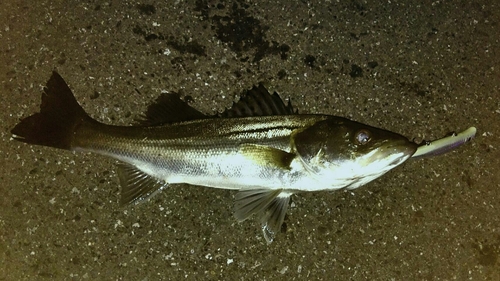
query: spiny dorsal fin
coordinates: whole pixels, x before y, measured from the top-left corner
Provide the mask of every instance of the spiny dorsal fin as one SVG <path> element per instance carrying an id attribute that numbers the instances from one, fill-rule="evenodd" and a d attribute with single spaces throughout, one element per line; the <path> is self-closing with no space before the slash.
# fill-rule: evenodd
<path id="1" fill-rule="evenodd" d="M 258 213 L 262 227 L 263 233 L 266 240 L 270 244 L 273 240 L 275 235 L 280 231 L 288 206 L 290 197 L 293 193 L 285 192 L 281 189 L 276 190 L 262 189 L 248 189 L 246 190 L 240 190 L 235 196 L 235 216 L 237 220 L 242 221 L 248 218 L 253 214 Z"/>
<path id="2" fill-rule="evenodd" d="M 240 100 L 232 105 L 232 107 L 219 114 L 219 117 L 225 117 L 229 118 L 234 117 L 269 116 L 278 115 L 289 115 L 298 113 L 293 109 L 290 100 L 286 106 L 276 91 L 272 96 L 268 91 L 261 83 L 259 86 L 254 86 L 252 89 L 241 95 Z"/>
<path id="3" fill-rule="evenodd" d="M 146 112 L 138 121 L 141 125 L 148 126 L 158 126 L 164 124 L 185 121 L 208 118 L 207 116 L 192 107 L 184 101 L 180 99 L 180 95 L 176 93 L 162 93 L 156 100 L 156 101 L 149 106 Z"/>
<path id="4" fill-rule="evenodd" d="M 118 175 L 122 189 L 121 192 L 121 199 L 120 203 L 122 206 L 131 203 L 139 203 L 149 199 L 168 185 L 164 182 L 151 176 L 146 174 L 135 167 L 129 164 L 121 163 L 118 168 Z"/>

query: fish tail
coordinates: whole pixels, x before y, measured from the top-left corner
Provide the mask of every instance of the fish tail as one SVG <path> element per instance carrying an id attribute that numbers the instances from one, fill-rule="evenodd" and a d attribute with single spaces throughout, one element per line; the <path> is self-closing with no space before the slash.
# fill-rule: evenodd
<path id="1" fill-rule="evenodd" d="M 89 123 L 98 123 L 90 117 L 78 103 L 69 87 L 60 75 L 54 70 L 52 75 L 44 88 L 40 108 L 40 112 L 23 119 L 11 130 L 14 139 L 25 143 L 45 146 L 69 150 L 72 150 L 72 143 L 74 134 L 82 124 Z"/>

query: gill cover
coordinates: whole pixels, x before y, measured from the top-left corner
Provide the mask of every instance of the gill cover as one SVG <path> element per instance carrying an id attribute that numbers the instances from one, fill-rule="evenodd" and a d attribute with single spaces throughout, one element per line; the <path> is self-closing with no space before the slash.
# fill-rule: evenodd
<path id="1" fill-rule="evenodd" d="M 332 117 L 318 122 L 294 135 L 294 146 L 297 153 L 302 158 L 304 162 L 314 166 L 339 161 L 343 161 L 356 158 L 361 155 L 366 154 L 375 148 L 379 147 L 385 140 L 383 135 L 375 133 L 376 128 L 368 126 L 339 117 Z"/>

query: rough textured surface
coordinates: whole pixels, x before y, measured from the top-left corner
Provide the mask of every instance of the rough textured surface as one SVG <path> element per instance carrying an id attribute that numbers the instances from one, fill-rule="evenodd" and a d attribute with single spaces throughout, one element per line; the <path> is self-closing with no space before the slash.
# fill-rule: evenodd
<path id="1" fill-rule="evenodd" d="M 500 280 L 500 158 L 498 145 L 500 132 L 500 9 L 498 1 L 388 1 L 368 3 L 364 1 L 268 1 L 234 1 L 191 1 L 133 2 L 121 1 L 3 1 L 0 7 L 1 162 L 0 177 L 0 280 L 171 280 L 175 279 L 290 280 L 401 280 Z M 119 208 L 119 188 L 113 161 L 101 157 L 31 146 L 12 141 L 9 131 L 20 119 L 38 111 L 41 88 L 56 68 L 70 85 L 82 106 L 97 120 L 115 124 L 129 124 L 165 89 L 179 92 L 205 113 L 221 112 L 243 91 L 260 82 L 292 100 L 301 113 L 324 113 L 338 115 L 421 139 L 432 139 L 476 125 L 479 137 L 459 150 L 433 159 L 410 161 L 367 186 L 351 192 L 310 193 L 294 196 L 284 230 L 272 244 L 267 246 L 255 221 L 236 223 L 232 215 L 233 192 L 190 186 L 171 188 L 143 205 Z"/>

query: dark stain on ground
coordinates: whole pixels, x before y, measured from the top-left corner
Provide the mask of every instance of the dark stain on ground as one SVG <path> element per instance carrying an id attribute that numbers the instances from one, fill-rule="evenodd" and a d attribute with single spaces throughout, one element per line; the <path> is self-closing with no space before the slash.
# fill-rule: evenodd
<path id="1" fill-rule="evenodd" d="M 142 36 L 148 42 L 154 40 L 162 40 L 166 41 L 167 45 L 177 51 L 181 54 L 186 54 L 184 53 L 192 54 L 198 56 L 207 56 L 206 51 L 206 47 L 200 44 L 195 40 L 191 40 L 187 37 L 179 38 L 172 36 L 165 37 L 162 33 L 155 34 L 148 31 L 142 28 L 138 24 L 131 30 L 136 34 Z M 162 50 L 159 51 L 161 54 Z"/>
<path id="2" fill-rule="evenodd" d="M 351 67 L 351 72 L 350 70 L 349 75 L 353 78 L 358 78 L 363 76 L 363 69 L 359 66 L 355 64 L 352 64 Z"/>
<path id="3" fill-rule="evenodd" d="M 98 91 L 94 90 L 94 92 L 90 95 L 90 99 L 93 100 L 99 98 L 100 94 Z"/>
<path id="4" fill-rule="evenodd" d="M 315 64 L 316 58 L 312 55 L 306 55 L 304 59 L 304 63 L 308 66 L 312 68 L 314 67 L 314 62 Z"/>
<path id="5" fill-rule="evenodd" d="M 207 56 L 206 51 L 206 47 L 200 44 L 195 40 L 189 40 L 189 38 L 184 38 L 183 42 L 176 41 L 176 38 L 173 36 L 169 36 L 167 43 L 168 45 L 182 54 L 187 53 L 188 53 L 200 56 Z"/>
<path id="6" fill-rule="evenodd" d="M 414 93 L 418 96 L 424 98 L 428 98 L 426 99 L 430 100 L 432 96 L 431 96 L 429 91 L 428 90 L 424 90 L 420 84 L 416 83 L 408 83 L 403 81 L 399 81 L 400 86 L 403 88 L 407 89 L 408 92 Z"/>
<path id="7" fill-rule="evenodd" d="M 362 1 L 358 1 L 352 0 L 350 4 L 350 8 L 353 10 L 357 11 L 360 14 L 358 15 L 364 16 L 366 13 L 367 8 L 366 10 L 365 4 L 364 6 L 361 2 Z"/>
<path id="8" fill-rule="evenodd" d="M 487 245 L 487 240 L 486 243 L 478 242 L 473 244 L 473 246 L 477 251 L 477 255 L 478 263 L 483 266 L 495 266 L 497 262 L 499 257 L 500 245 L 500 237 L 498 237 L 496 242 L 491 243 Z"/>
<path id="9" fill-rule="evenodd" d="M 225 5 L 220 3 L 216 4 L 209 4 L 208 1 L 197 1 L 195 11 L 200 12 L 202 20 L 211 21 L 212 30 L 215 30 L 217 38 L 228 45 L 230 49 L 241 57 L 242 62 L 248 60 L 248 57 L 243 57 L 245 52 L 254 51 L 252 62 L 258 62 L 268 55 L 280 55 L 281 59 L 286 60 L 288 57 L 289 46 L 285 44 L 281 44 L 275 41 L 269 41 L 265 39 L 268 26 L 262 25 L 260 21 L 247 13 L 249 5 L 243 1 L 238 1 L 232 4 L 226 16 L 214 15 L 210 17 L 210 9 L 214 9 L 221 10 L 226 9 Z"/>
<path id="10" fill-rule="evenodd" d="M 368 61 L 368 66 L 373 69 L 378 66 L 378 62 L 374 61 L 370 61 L 369 63 Z"/>
<path id="11" fill-rule="evenodd" d="M 141 27 L 138 25 L 137 25 L 132 29 L 133 33 L 138 35 L 143 36 L 146 41 L 157 40 L 155 39 L 165 40 L 164 36 L 160 34 L 159 35 L 152 33 L 147 30 L 145 30 Z"/>
<path id="12" fill-rule="evenodd" d="M 136 7 L 139 11 L 142 14 L 147 15 L 151 15 L 155 13 L 156 12 L 156 8 L 152 5 L 148 4 L 137 4 Z"/>
<path id="13" fill-rule="evenodd" d="M 417 210 L 417 211 L 413 213 L 412 220 L 412 221 L 414 224 L 418 224 L 422 222 L 423 221 L 425 216 L 423 211 L 421 210 Z"/>
<path id="14" fill-rule="evenodd" d="M 288 76 L 287 72 L 283 69 L 282 69 L 277 73 L 278 79 L 280 79 L 281 80 L 287 77 Z"/>
<path id="15" fill-rule="evenodd" d="M 215 7 L 219 8 L 219 5 L 220 5 L 220 9 L 224 9 L 225 8 L 224 4 L 220 4 L 214 5 L 210 5 L 207 0 L 197 0 L 195 3 L 195 7 L 193 10 L 200 13 L 200 16 L 201 20 L 205 21 L 209 20 L 210 16 L 210 8 L 215 8 Z"/>
<path id="16" fill-rule="evenodd" d="M 358 34 L 352 32 L 348 33 L 350 34 L 351 38 L 357 41 L 361 39 L 361 37 L 370 34 L 367 32 L 362 32 Z"/>

